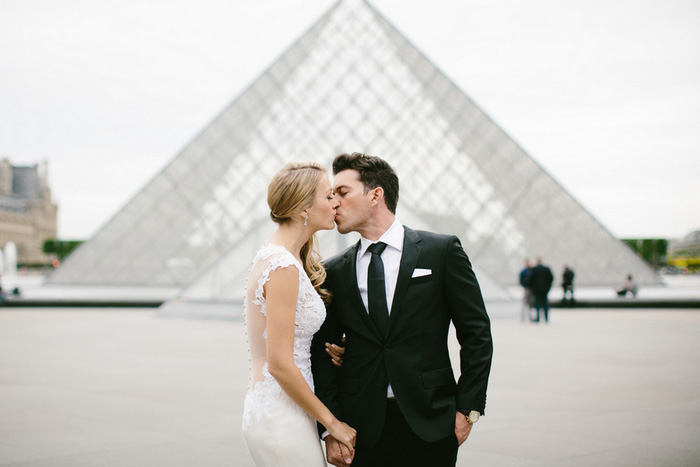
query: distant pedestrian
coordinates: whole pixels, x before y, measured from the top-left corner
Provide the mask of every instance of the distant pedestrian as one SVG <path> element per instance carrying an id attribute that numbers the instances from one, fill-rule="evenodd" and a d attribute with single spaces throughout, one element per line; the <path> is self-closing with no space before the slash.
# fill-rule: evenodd
<path id="1" fill-rule="evenodd" d="M 629 292 L 633 296 L 631 297 L 636 297 L 639 288 L 637 284 L 633 279 L 632 275 L 628 275 L 623 284 L 620 288 L 616 289 L 617 295 L 620 297 L 626 297 Z"/>
<path id="2" fill-rule="evenodd" d="M 569 300 L 570 305 L 573 305 L 574 299 L 573 289 L 574 271 L 567 266 L 565 266 L 564 271 L 562 275 L 562 281 L 563 297 L 562 302 L 567 302 L 567 293 L 570 295 Z"/>
<path id="3" fill-rule="evenodd" d="M 548 298 L 548 294 L 551 288 L 553 281 L 553 275 L 550 268 L 542 264 L 542 259 L 538 257 L 536 266 L 532 268 L 532 271 L 530 277 L 530 287 L 534 296 L 534 304 L 536 311 L 536 317 L 535 322 L 540 322 L 540 309 L 543 309 L 545 322 L 548 322 L 548 315 L 549 309 Z"/>
<path id="4" fill-rule="evenodd" d="M 526 258 L 524 267 L 519 274 L 519 282 L 523 289 L 523 302 L 521 312 L 521 321 L 524 321 L 526 316 L 532 321 L 532 310 L 534 303 L 534 297 L 530 288 L 530 279 L 532 268 L 530 260 Z"/>

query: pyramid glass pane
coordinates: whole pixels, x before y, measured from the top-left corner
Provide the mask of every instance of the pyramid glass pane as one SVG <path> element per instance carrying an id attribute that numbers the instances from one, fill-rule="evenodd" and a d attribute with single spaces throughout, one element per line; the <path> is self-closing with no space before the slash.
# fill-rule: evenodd
<path id="1" fill-rule="evenodd" d="M 400 207 L 435 230 L 458 235 L 477 268 L 503 285 L 514 284 L 524 258 L 541 255 L 558 275 L 566 264 L 575 269 L 577 284 L 614 284 L 631 272 L 640 283 L 657 282 L 655 274 L 634 253 L 610 234 L 452 82 L 365 1 L 347 0 L 338 3 L 217 117 L 92 239 L 75 251 L 50 280 L 55 283 L 186 286 L 203 277 L 210 268 L 219 267 L 225 257 L 226 277 L 243 277 L 254 253 L 251 239 L 257 240 L 267 221 L 266 188 L 271 176 L 288 161 L 316 161 L 328 166 L 337 153 L 359 151 L 384 157 L 397 169 L 401 182 Z M 348 242 L 344 240 L 324 240 L 325 254 L 332 254 Z"/>

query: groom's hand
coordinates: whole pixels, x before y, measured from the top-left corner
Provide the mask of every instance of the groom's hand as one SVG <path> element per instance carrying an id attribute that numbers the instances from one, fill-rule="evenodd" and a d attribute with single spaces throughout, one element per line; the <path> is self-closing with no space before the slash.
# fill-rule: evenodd
<path id="1" fill-rule="evenodd" d="M 458 445 L 461 446 L 467 439 L 472 429 L 473 425 L 468 423 L 467 418 L 465 415 L 458 411 L 456 414 L 455 431 L 455 435 L 458 441 Z"/>
<path id="2" fill-rule="evenodd" d="M 324 439 L 326 445 L 327 461 L 331 464 L 338 467 L 349 467 L 354 457 L 354 453 L 351 455 L 348 448 L 333 437 L 333 436 L 329 435 Z"/>

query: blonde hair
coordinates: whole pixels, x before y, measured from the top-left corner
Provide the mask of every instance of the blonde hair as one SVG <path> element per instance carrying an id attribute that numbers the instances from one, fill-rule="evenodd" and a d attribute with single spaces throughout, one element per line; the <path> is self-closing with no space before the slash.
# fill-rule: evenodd
<path id="1" fill-rule="evenodd" d="M 272 179 L 268 187 L 267 201 L 270 208 L 270 217 L 276 224 L 285 224 L 293 220 L 294 216 L 303 210 L 311 208 L 319 181 L 326 172 L 323 166 L 314 162 L 302 163 L 296 163 L 292 162 L 285 165 Z M 315 289 L 326 303 L 330 300 L 331 294 L 321 287 L 326 277 L 326 273 L 321 263 L 321 257 L 317 247 L 317 241 L 315 233 L 301 249 L 300 255 L 304 269 Z"/>

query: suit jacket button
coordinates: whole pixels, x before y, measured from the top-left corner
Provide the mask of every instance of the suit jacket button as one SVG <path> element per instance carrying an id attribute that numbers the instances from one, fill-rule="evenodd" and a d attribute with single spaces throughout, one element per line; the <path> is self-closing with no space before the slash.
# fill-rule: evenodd
<path id="1" fill-rule="evenodd" d="M 384 344 L 384 350 L 387 351 L 391 348 L 390 347 L 387 343 L 385 346 Z"/>

